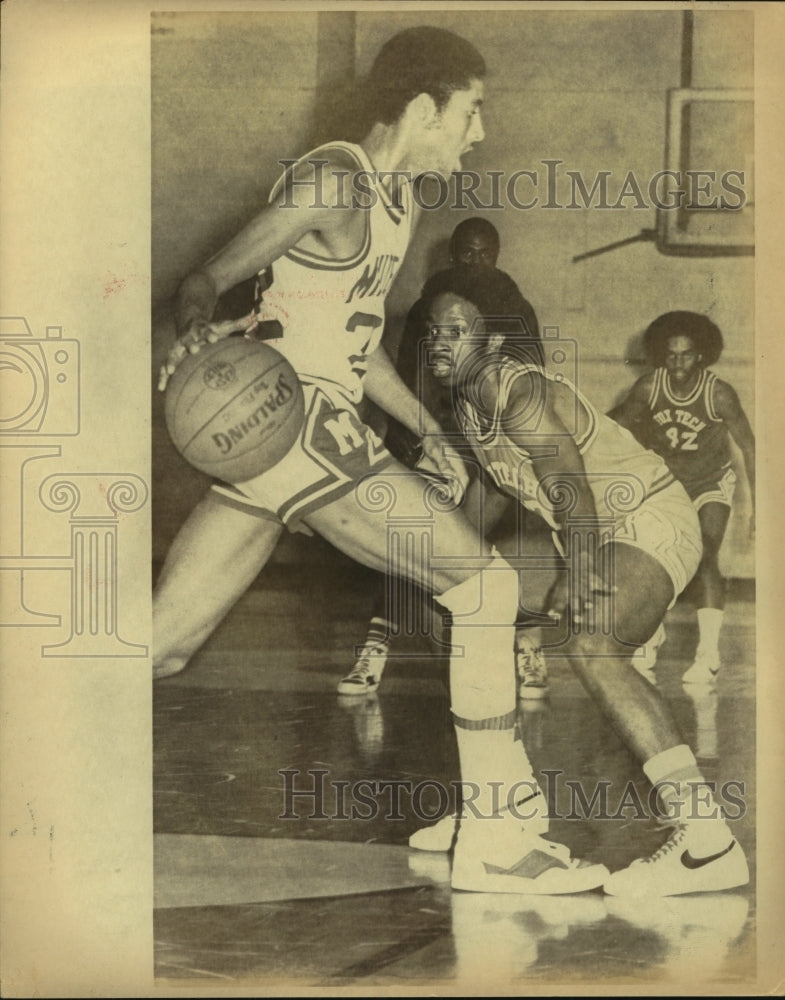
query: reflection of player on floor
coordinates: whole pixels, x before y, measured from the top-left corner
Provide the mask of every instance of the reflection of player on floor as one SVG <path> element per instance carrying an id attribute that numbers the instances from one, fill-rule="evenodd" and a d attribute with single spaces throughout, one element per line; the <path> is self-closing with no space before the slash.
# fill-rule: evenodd
<path id="1" fill-rule="evenodd" d="M 574 636 L 568 652 L 579 678 L 642 765 L 676 831 L 654 857 L 637 862 L 606 880 L 605 890 L 612 894 L 668 895 L 729 888 L 749 881 L 745 856 L 715 806 L 713 817 L 695 815 L 694 787 L 703 780 L 691 749 L 684 743 L 664 699 L 630 665 L 630 652 L 650 638 L 666 611 L 696 571 L 700 557 L 700 530 L 697 515 L 684 489 L 659 457 L 643 449 L 626 430 L 598 412 L 568 380 L 546 373 L 505 331 L 497 298 L 498 277 L 465 270 L 445 272 L 430 283 L 431 361 L 435 377 L 452 386 L 462 430 L 496 487 L 485 498 L 485 524 L 492 523 L 512 499 L 545 518 L 578 572 L 568 588 L 566 573 L 552 590 L 545 608 L 563 618 L 569 610 Z M 482 485 L 476 479 L 469 488 L 468 500 Z"/>
<path id="2" fill-rule="evenodd" d="M 645 332 L 646 350 L 657 368 L 639 379 L 622 402 L 610 415 L 634 434 L 643 444 L 663 457 L 674 475 L 683 483 L 699 514 L 704 554 L 695 580 L 700 641 L 694 662 L 683 678 L 684 683 L 711 683 L 717 675 L 720 665 L 718 642 L 725 602 L 725 582 L 719 569 L 719 553 L 728 522 L 736 477 L 730 465 L 729 433 L 740 449 L 754 503 L 754 439 L 750 425 L 733 388 L 707 368 L 719 359 L 723 345 L 719 328 L 705 316 L 683 310 L 660 315 Z"/>
<path id="3" fill-rule="evenodd" d="M 229 326 L 210 323 L 219 294 L 258 273 L 258 295 L 253 317 L 292 364 L 305 390 L 306 419 L 300 439 L 276 467 L 248 482 L 214 488 L 181 529 L 164 566 L 154 602 L 155 668 L 159 677 L 178 672 L 249 585 L 269 557 L 283 529 L 304 524 L 359 561 L 381 572 L 388 571 L 387 514 L 372 498 L 393 494 L 397 517 L 429 517 L 435 563 L 418 550 L 404 570 L 414 583 L 433 592 L 453 616 L 456 646 L 450 662 L 451 700 L 463 780 L 472 788 L 477 816 L 465 825 L 452 881 L 457 888 L 538 893 L 579 891 L 602 884 L 608 869 L 570 859 L 568 849 L 527 833 L 512 807 L 531 792 L 532 768 L 515 733 L 515 681 L 512 649 L 519 590 L 517 572 L 487 547 L 458 510 L 428 507 L 424 480 L 395 461 L 355 412 L 363 393 L 412 431 L 421 432 L 417 400 L 400 380 L 380 343 L 385 298 L 406 249 L 413 210 L 408 176 L 435 170 L 447 177 L 483 134 L 480 116 L 485 66 L 474 47 L 449 31 L 423 27 L 398 33 L 380 51 L 363 90 L 372 103 L 368 133 L 359 145 L 333 142 L 299 161 L 272 193 L 270 206 L 180 288 L 177 321 L 180 336 L 162 372 L 161 386 L 187 352 L 230 332 Z M 455 479 L 456 469 L 446 455 L 438 426 L 431 418 L 424 427 L 423 451 L 441 475 Z M 358 199 L 352 199 L 350 176 L 361 176 Z"/>
<path id="4" fill-rule="evenodd" d="M 417 395 L 424 412 L 433 417 L 443 429 L 453 435 L 459 434 L 453 415 L 450 397 L 432 376 L 427 366 L 422 364 L 424 346 L 427 342 L 426 284 L 422 297 L 409 310 L 399 346 L 396 368 L 403 381 Z M 399 626 L 384 586 L 380 581 L 364 643 L 358 650 L 357 659 L 351 671 L 338 684 L 338 694 L 350 696 L 364 695 L 377 690 L 387 661 L 390 637 Z M 450 239 L 450 265 L 495 268 L 500 250 L 500 239 L 496 227 L 483 217 L 473 217 L 458 223 Z M 390 419 L 385 442 L 391 453 L 406 466 L 427 475 L 429 471 L 420 437 L 394 419 Z M 534 341 L 540 340 L 536 313 L 510 277 L 505 305 L 508 313 L 521 316 Z M 519 630 L 516 634 L 516 664 L 520 675 L 525 662 L 532 688 L 541 696 L 545 689 L 544 681 L 534 684 L 537 659 L 530 642 L 525 641 Z"/>

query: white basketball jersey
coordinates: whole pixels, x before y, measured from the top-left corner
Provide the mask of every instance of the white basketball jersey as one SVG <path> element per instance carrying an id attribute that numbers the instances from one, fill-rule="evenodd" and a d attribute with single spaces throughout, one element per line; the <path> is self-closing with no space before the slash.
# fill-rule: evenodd
<path id="1" fill-rule="evenodd" d="M 326 160 L 329 153 L 337 150 L 355 160 L 357 175 L 347 178 L 344 200 L 348 207 L 356 197 L 366 215 L 365 234 L 360 250 L 350 258 L 338 260 L 295 246 L 258 275 L 254 309 L 260 323 L 265 323 L 264 338 L 290 361 L 302 382 L 320 385 L 327 391 L 338 389 L 356 404 L 362 397 L 362 381 L 368 356 L 379 346 L 384 326 L 384 302 L 405 254 L 409 240 L 411 220 L 411 195 L 408 183 L 402 183 L 394 200 L 378 180 L 374 166 L 360 146 L 336 141 L 320 147 L 301 158 L 298 162 Z M 286 171 L 270 194 L 271 201 L 277 198 L 296 166 Z"/>

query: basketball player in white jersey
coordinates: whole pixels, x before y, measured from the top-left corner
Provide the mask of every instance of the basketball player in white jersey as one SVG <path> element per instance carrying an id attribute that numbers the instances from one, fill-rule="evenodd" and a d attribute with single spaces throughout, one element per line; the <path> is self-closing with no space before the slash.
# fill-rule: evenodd
<path id="1" fill-rule="evenodd" d="M 566 378 L 550 374 L 533 360 L 530 346 L 505 334 L 502 273 L 464 269 L 446 271 L 429 282 L 433 376 L 453 387 L 454 405 L 462 430 L 493 485 L 484 498 L 472 495 L 482 489 L 480 479 L 474 480 L 465 499 L 473 505 L 484 499 L 483 519 L 487 529 L 512 501 L 538 513 L 547 521 L 566 558 L 582 567 L 571 581 L 565 572 L 551 592 L 545 610 L 563 618 L 569 611 L 574 638 L 569 645 L 570 661 L 581 681 L 636 757 L 658 794 L 665 819 L 677 828 L 665 845 L 652 856 L 608 877 L 603 886 L 612 895 L 658 896 L 726 889 L 747 883 L 749 876 L 745 855 L 718 811 L 696 809 L 694 790 L 704 783 L 693 752 L 683 741 L 665 700 L 630 664 L 631 653 L 649 638 L 698 567 L 701 553 L 699 518 L 685 491 L 659 456 L 642 448 L 629 432 L 596 410 Z"/>
<path id="2" fill-rule="evenodd" d="M 545 893 L 582 891 L 603 884 L 608 869 L 571 858 L 566 848 L 527 831 L 517 804 L 532 796 L 533 771 L 515 731 L 516 697 L 513 644 L 518 598 L 518 572 L 488 548 L 457 509 L 427 503 L 425 481 L 392 459 L 374 433 L 358 419 L 355 405 L 363 393 L 403 425 L 421 434 L 421 416 L 416 398 L 403 384 L 380 343 L 384 298 L 400 264 L 413 220 L 408 178 L 433 169 L 448 177 L 483 134 L 480 115 L 485 67 L 480 55 L 466 40 L 439 28 L 414 28 L 394 36 L 379 53 L 363 90 L 372 100 L 369 129 L 359 144 L 333 143 L 315 150 L 286 172 L 265 209 L 223 249 L 182 283 L 177 303 L 178 338 L 161 373 L 160 388 L 186 353 L 237 330 L 259 328 L 292 363 L 304 385 L 307 417 L 299 440 L 277 466 L 249 482 L 213 488 L 184 525 L 166 560 L 154 600 L 155 668 L 159 678 L 178 672 L 263 567 L 284 528 L 305 525 L 360 562 L 377 570 L 403 573 L 434 595 L 452 613 L 454 649 L 450 664 L 451 701 L 463 781 L 471 792 L 473 815 L 464 822 L 454 856 L 452 886 L 468 890 Z M 416 552 L 406 567 L 391 566 L 387 549 L 388 512 L 373 499 L 392 494 L 397 516 L 431 516 L 434 560 Z M 259 292 L 252 317 L 217 325 L 211 321 L 219 295 L 256 274 Z M 443 476 L 461 476 L 446 455 L 436 421 L 426 421 L 423 450 Z"/>
<path id="3" fill-rule="evenodd" d="M 704 552 L 695 581 L 699 642 L 694 662 L 681 679 L 686 684 L 713 684 L 720 669 L 719 638 L 725 603 L 725 583 L 719 567 L 719 554 L 730 515 L 736 479 L 732 464 L 728 438 L 732 438 L 741 451 L 753 504 L 755 488 L 755 446 L 752 428 L 733 387 L 708 370 L 719 358 L 723 347 L 721 331 L 707 316 L 687 311 L 674 311 L 662 315 L 650 324 L 644 335 L 645 347 L 656 368 L 639 379 L 611 416 L 635 435 L 646 446 L 659 454 L 686 489 L 699 515 Z M 754 535 L 754 513 L 749 535 Z"/>

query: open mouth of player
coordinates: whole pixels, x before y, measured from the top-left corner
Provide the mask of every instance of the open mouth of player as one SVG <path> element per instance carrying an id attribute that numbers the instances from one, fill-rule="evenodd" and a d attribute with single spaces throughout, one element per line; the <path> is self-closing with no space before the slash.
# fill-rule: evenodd
<path id="1" fill-rule="evenodd" d="M 451 351 L 442 351 L 440 352 L 432 352 L 429 359 L 429 366 L 432 373 L 436 378 L 443 378 L 450 374 L 453 368 L 453 360 Z"/>

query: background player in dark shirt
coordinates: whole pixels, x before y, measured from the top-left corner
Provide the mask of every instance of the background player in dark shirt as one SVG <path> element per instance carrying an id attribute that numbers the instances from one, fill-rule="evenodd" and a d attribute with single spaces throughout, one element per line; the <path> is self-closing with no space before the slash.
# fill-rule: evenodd
<path id="1" fill-rule="evenodd" d="M 423 408 L 434 417 L 444 430 L 453 434 L 459 433 L 454 417 L 450 395 L 434 379 L 427 366 L 423 364 L 422 345 L 427 342 L 428 323 L 424 294 L 409 310 L 398 348 L 396 368 L 403 381 L 417 396 Z M 481 217 L 471 217 L 456 225 L 450 240 L 450 267 L 463 265 L 495 269 L 500 251 L 500 237 L 495 225 Z M 421 439 L 391 417 L 388 421 L 386 444 L 397 458 L 412 468 L 421 458 Z M 534 308 L 521 294 L 514 282 L 509 279 L 509 305 L 523 320 L 534 341 L 539 341 L 539 327 Z"/>
<path id="2" fill-rule="evenodd" d="M 434 379 L 427 365 L 423 363 L 423 346 L 428 340 L 427 281 L 422 295 L 409 310 L 399 345 L 396 368 L 403 381 L 419 399 L 422 409 L 433 417 L 445 432 L 454 440 L 460 433 L 454 418 L 451 394 Z M 357 649 L 357 659 L 351 671 L 338 683 L 338 692 L 343 695 L 363 695 L 378 690 L 388 654 L 390 634 L 396 631 L 398 624 L 389 606 L 384 586 L 380 583 L 364 643 Z M 500 239 L 498 231 L 492 223 L 481 217 L 471 217 L 456 225 L 450 240 L 450 265 L 495 269 L 500 251 Z M 421 438 L 393 418 L 389 418 L 385 443 L 393 455 L 406 466 L 428 474 L 427 464 L 424 460 Z M 534 309 L 522 295 L 514 281 L 505 274 L 507 293 L 506 307 L 511 315 L 520 316 L 533 341 L 539 344 L 539 327 Z M 527 653 L 521 653 L 532 670 L 536 659 Z M 545 693 L 544 675 L 538 690 Z"/>
<path id="3" fill-rule="evenodd" d="M 754 436 L 734 388 L 707 368 L 718 360 L 724 345 L 719 328 L 706 316 L 688 311 L 672 311 L 659 317 L 647 328 L 643 341 L 656 369 L 639 379 L 623 402 L 609 414 L 629 430 L 647 447 L 659 453 L 685 487 L 699 514 L 704 552 L 696 577 L 696 599 L 700 638 L 695 660 L 683 677 L 683 683 L 711 684 L 720 668 L 718 643 L 725 601 L 725 582 L 719 569 L 719 553 L 728 522 L 736 477 L 731 465 L 730 436 L 741 451 L 754 506 Z M 754 513 L 749 536 L 754 537 Z"/>

